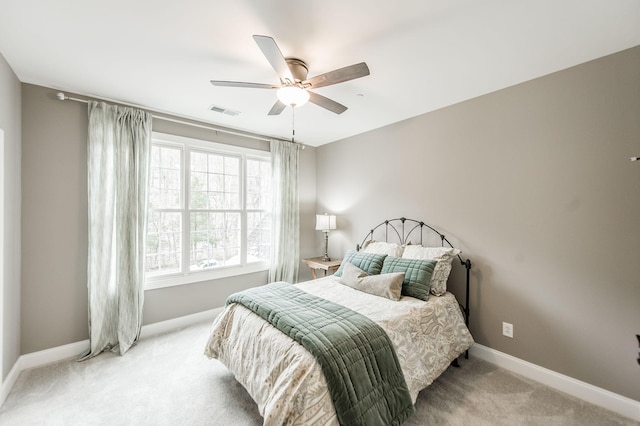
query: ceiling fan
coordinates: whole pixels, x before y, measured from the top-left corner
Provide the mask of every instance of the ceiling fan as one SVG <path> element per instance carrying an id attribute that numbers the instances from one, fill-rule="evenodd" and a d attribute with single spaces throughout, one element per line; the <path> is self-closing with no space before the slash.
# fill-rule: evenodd
<path id="1" fill-rule="evenodd" d="M 340 114 L 347 110 L 347 107 L 335 101 L 311 91 L 313 89 L 344 82 L 366 76 L 370 74 L 368 66 L 363 62 L 328 72 L 308 79 L 308 65 L 303 61 L 297 58 L 289 57 L 285 58 L 273 38 L 262 35 L 252 35 L 264 55 L 279 76 L 281 85 L 243 82 L 211 80 L 212 85 L 217 86 L 268 89 L 277 89 L 278 99 L 267 115 L 279 115 L 287 105 L 294 107 L 301 106 L 308 101 L 337 114 Z"/>

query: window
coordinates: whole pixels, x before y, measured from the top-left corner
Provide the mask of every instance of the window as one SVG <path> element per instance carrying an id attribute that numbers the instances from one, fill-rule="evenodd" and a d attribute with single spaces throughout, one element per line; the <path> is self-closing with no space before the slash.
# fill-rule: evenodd
<path id="1" fill-rule="evenodd" d="M 269 153 L 168 135 L 154 133 L 151 150 L 150 176 L 149 181 L 147 239 L 145 253 L 145 276 L 147 289 L 198 281 L 267 269 L 270 255 L 271 199 L 271 169 Z"/>

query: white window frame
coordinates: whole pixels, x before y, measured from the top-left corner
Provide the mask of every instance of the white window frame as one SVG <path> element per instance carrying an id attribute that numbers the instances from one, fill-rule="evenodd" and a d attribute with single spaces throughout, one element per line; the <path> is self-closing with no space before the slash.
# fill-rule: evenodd
<path id="1" fill-rule="evenodd" d="M 181 208 L 175 211 L 182 213 L 182 271 L 158 276 L 145 276 L 144 290 L 148 290 L 194 283 L 264 271 L 269 270 L 269 261 L 247 263 L 247 212 L 255 209 L 247 209 L 246 202 L 247 186 L 246 163 L 247 159 L 270 160 L 271 156 L 270 152 L 248 148 L 157 132 L 152 132 L 152 145 L 181 148 Z M 190 229 L 189 186 L 190 164 L 188 160 L 190 151 L 204 152 L 241 157 L 241 209 L 241 260 L 239 265 L 224 266 L 208 270 L 190 271 L 190 254 L 189 245 Z"/>

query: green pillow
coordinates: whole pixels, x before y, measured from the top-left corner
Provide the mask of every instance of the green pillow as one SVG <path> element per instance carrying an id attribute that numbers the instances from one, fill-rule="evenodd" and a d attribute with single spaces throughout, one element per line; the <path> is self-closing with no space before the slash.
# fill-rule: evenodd
<path id="1" fill-rule="evenodd" d="M 350 263 L 367 273 L 369 275 L 375 275 L 380 274 L 384 260 L 387 255 L 361 252 L 357 252 L 353 250 L 349 250 L 346 254 L 338 270 L 334 274 L 334 276 L 338 277 L 342 276 L 345 263 Z"/>
<path id="2" fill-rule="evenodd" d="M 405 272 L 405 277 L 402 288 L 402 294 L 408 296 L 424 300 L 428 299 L 430 288 L 430 279 L 437 261 L 432 259 L 407 259 L 388 256 L 384 260 L 381 272 L 383 274 L 388 273 Z"/>

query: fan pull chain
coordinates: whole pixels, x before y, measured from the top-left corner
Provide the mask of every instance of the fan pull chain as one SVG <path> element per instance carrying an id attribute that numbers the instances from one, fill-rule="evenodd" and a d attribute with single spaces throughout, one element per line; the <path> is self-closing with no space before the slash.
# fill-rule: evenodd
<path id="1" fill-rule="evenodd" d="M 292 137 L 291 142 L 294 143 L 295 143 L 295 106 L 292 105 Z"/>
<path id="2" fill-rule="evenodd" d="M 296 144 L 296 143 L 295 140 L 295 105 L 291 105 L 292 109 L 292 133 L 291 142 L 292 144 Z M 304 150 L 305 149 L 305 145 L 303 144 L 297 144 L 302 149 Z"/>

